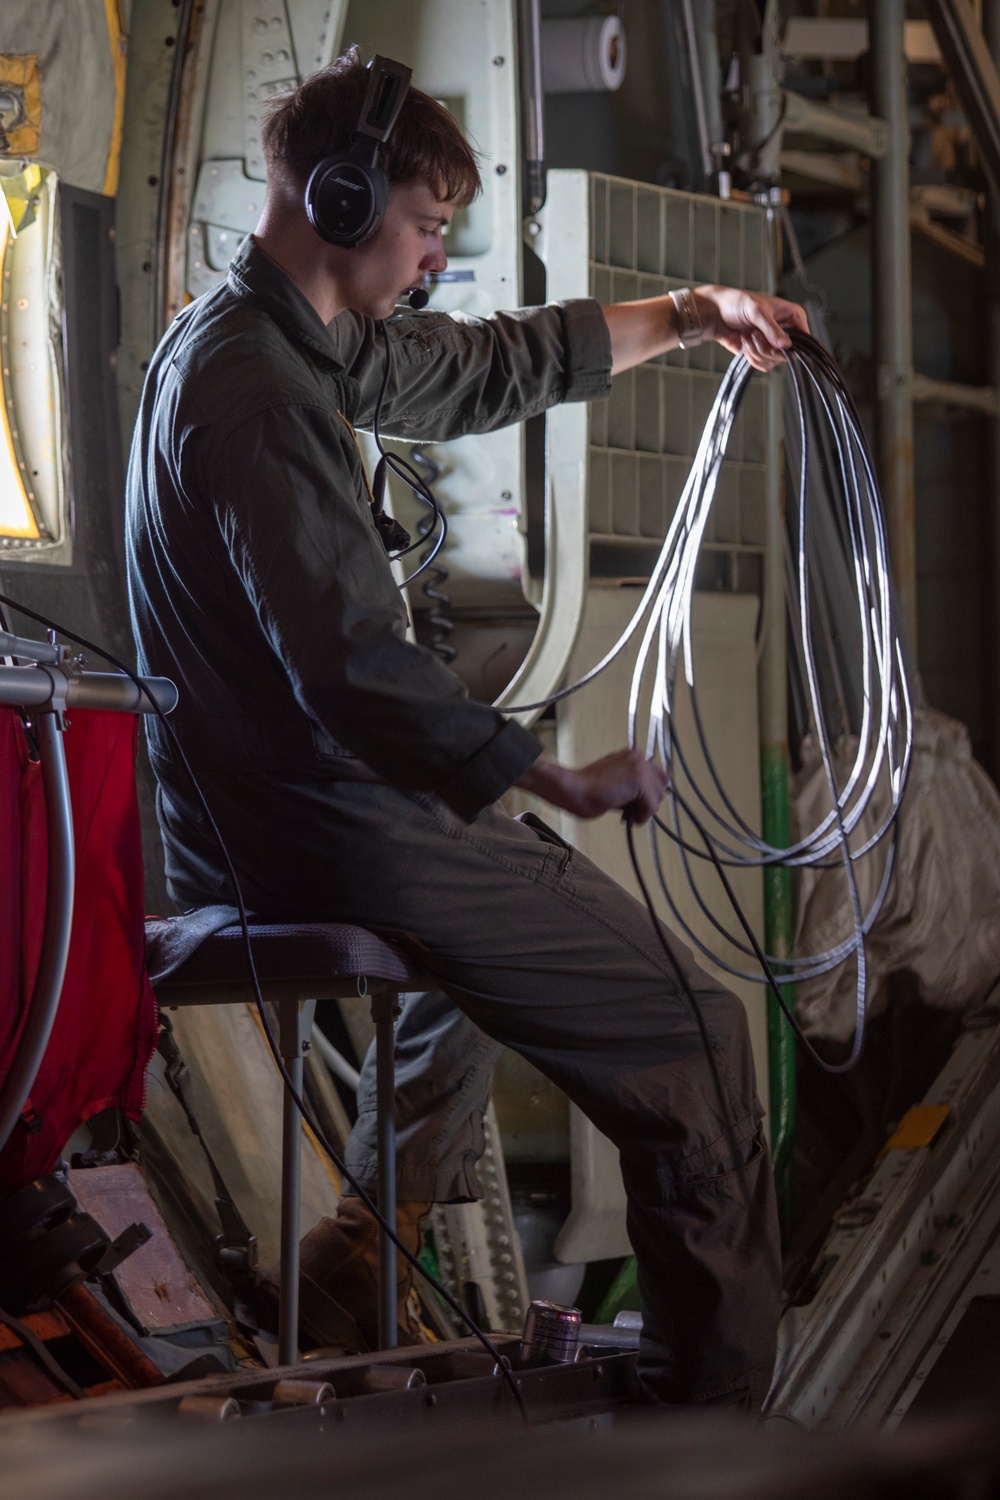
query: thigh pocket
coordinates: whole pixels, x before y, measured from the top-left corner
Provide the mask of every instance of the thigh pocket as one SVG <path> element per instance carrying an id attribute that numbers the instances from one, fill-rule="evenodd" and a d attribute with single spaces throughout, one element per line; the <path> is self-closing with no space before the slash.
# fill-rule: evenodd
<path id="1" fill-rule="evenodd" d="M 750 1178 L 766 1154 L 766 1148 L 762 1126 L 758 1126 L 757 1131 L 740 1149 L 744 1159 L 733 1165 L 731 1156 L 721 1159 L 715 1168 L 688 1178 L 681 1177 L 675 1180 L 674 1189 L 678 1199 L 693 1195 L 700 1198 L 716 1195 L 724 1197 L 731 1196 L 740 1177 Z"/>
<path id="2" fill-rule="evenodd" d="M 567 870 L 575 852 L 573 846 L 564 839 L 539 817 L 534 812 L 526 811 L 517 816 L 516 821 L 529 828 L 541 841 L 550 845 L 554 851 L 555 874 L 561 875 Z"/>

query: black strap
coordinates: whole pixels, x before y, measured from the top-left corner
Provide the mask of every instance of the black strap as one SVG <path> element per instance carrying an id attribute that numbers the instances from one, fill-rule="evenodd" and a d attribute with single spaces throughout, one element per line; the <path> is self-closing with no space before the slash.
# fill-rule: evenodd
<path id="1" fill-rule="evenodd" d="M 411 538 L 410 533 L 384 509 L 387 474 L 387 459 L 383 456 L 377 463 L 372 482 L 372 514 L 375 526 L 387 554 L 404 551 L 410 546 Z"/>
<path id="2" fill-rule="evenodd" d="M 86 1399 L 86 1393 L 79 1385 L 62 1367 L 47 1348 L 42 1340 L 21 1320 L 0 1309 L 0 1323 L 12 1331 L 57 1386 L 76 1400 Z"/>

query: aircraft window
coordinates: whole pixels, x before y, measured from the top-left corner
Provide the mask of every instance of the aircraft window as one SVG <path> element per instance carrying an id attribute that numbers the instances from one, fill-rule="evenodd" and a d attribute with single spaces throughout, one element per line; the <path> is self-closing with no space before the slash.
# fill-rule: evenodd
<path id="1" fill-rule="evenodd" d="M 36 164 L 0 163 L 0 430 L 0 543 L 5 549 L 48 550 L 65 536 L 67 516 L 63 463 L 63 423 L 61 329 L 62 318 L 56 210 L 57 179 L 54 172 Z"/>

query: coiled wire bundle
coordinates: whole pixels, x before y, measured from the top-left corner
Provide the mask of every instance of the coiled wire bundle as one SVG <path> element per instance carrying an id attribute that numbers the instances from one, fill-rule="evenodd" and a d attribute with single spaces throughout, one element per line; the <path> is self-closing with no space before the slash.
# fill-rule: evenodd
<path id="1" fill-rule="evenodd" d="M 449 571 L 443 563 L 434 561 L 438 548 L 432 556 L 422 555 L 420 561 L 428 563 L 429 572 L 420 589 L 429 604 L 427 623 L 429 630 L 425 644 L 446 664 L 450 664 L 457 656 L 457 649 L 450 639 L 454 632 L 455 624 L 451 616 L 452 596 L 443 588 L 449 577 Z M 430 455 L 424 445 L 415 444 L 411 449 L 411 461 L 424 470 L 424 479 L 431 493 L 441 472 L 441 466 Z M 437 514 L 422 519 L 418 524 L 418 534 L 423 538 L 430 538 L 437 527 Z"/>
<path id="2" fill-rule="evenodd" d="M 628 701 L 628 743 L 659 759 L 671 776 L 667 819 L 657 818 L 648 825 L 653 868 L 676 925 L 696 949 L 737 978 L 770 985 L 790 1021 L 803 1036 L 781 993 L 775 969 L 787 983 L 815 978 L 854 958 L 857 968 L 855 1031 L 848 1057 L 830 1064 L 802 1037 L 818 1062 L 829 1071 L 847 1071 L 859 1057 L 864 1037 L 866 985 L 865 939 L 881 909 L 892 876 L 895 822 L 905 787 L 912 746 L 912 709 L 893 607 L 885 526 L 873 462 L 856 408 L 830 353 L 808 335 L 793 329 L 786 354 L 799 430 L 793 598 L 809 725 L 815 739 L 829 793 L 829 812 L 785 849 L 769 844 L 742 819 L 716 770 L 699 713 L 692 641 L 692 604 L 697 564 L 731 430 L 752 370 L 744 356 L 734 359 L 726 370 L 668 533 L 635 613 L 611 650 L 582 678 L 545 701 L 557 701 L 593 681 L 642 630 Z M 841 510 L 841 532 L 849 552 L 859 650 L 861 721 L 855 747 L 838 773 L 836 748 L 824 707 L 814 639 L 813 578 L 809 497 L 815 420 L 821 421 L 833 472 L 827 475 Z M 732 892 L 725 867 L 831 867 L 843 867 L 851 933 L 823 952 L 791 957 L 763 954 Z M 660 845 L 663 834 L 678 846 L 685 873 L 701 912 L 739 957 L 731 964 L 709 949 L 684 918 L 665 877 Z M 696 737 L 709 774 L 710 788 L 699 786 L 678 735 L 675 714 L 681 668 L 690 693 Z M 692 861 L 712 861 L 732 902 L 742 930 L 732 931 L 709 908 L 699 892 Z M 855 867 L 889 836 L 884 869 L 872 899 L 862 903 Z"/>

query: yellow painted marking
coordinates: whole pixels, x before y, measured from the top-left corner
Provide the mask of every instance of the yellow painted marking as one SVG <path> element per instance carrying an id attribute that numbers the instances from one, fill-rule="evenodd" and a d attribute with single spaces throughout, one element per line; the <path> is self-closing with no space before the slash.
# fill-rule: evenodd
<path id="1" fill-rule="evenodd" d="M 13 158 L 38 156 L 40 148 L 40 132 L 42 103 L 38 56 L 30 54 L 18 55 L 0 55 L 0 84 L 9 84 L 22 91 L 25 117 L 21 124 L 8 130 L 9 147 L 7 155 Z"/>
<path id="2" fill-rule="evenodd" d="M 892 1150 L 913 1149 L 929 1146 L 937 1136 L 950 1115 L 950 1106 L 946 1104 L 912 1106 L 906 1113 L 894 1133 L 885 1144 L 880 1153 L 880 1158 Z"/>
<path id="3" fill-rule="evenodd" d="M 0 189 L 5 200 L 12 238 L 16 238 L 21 229 L 28 227 L 33 219 L 39 190 L 43 181 L 44 169 L 37 164 L 27 163 L 17 175 L 0 177 Z"/>
<path id="4" fill-rule="evenodd" d="M 8 412 L 7 370 L 0 360 L 0 469 L 0 536 L 29 540 L 39 539 L 40 534 L 29 503 L 19 469 Z M 0 220 L 0 270 L 3 265 L 13 227 L 6 213 Z"/>
<path id="5" fill-rule="evenodd" d="M 117 192 L 123 134 L 127 60 L 127 37 L 123 31 L 118 0 L 105 0 L 105 6 L 115 87 L 115 101 L 114 116 L 103 191 L 106 196 L 115 196 Z"/>

